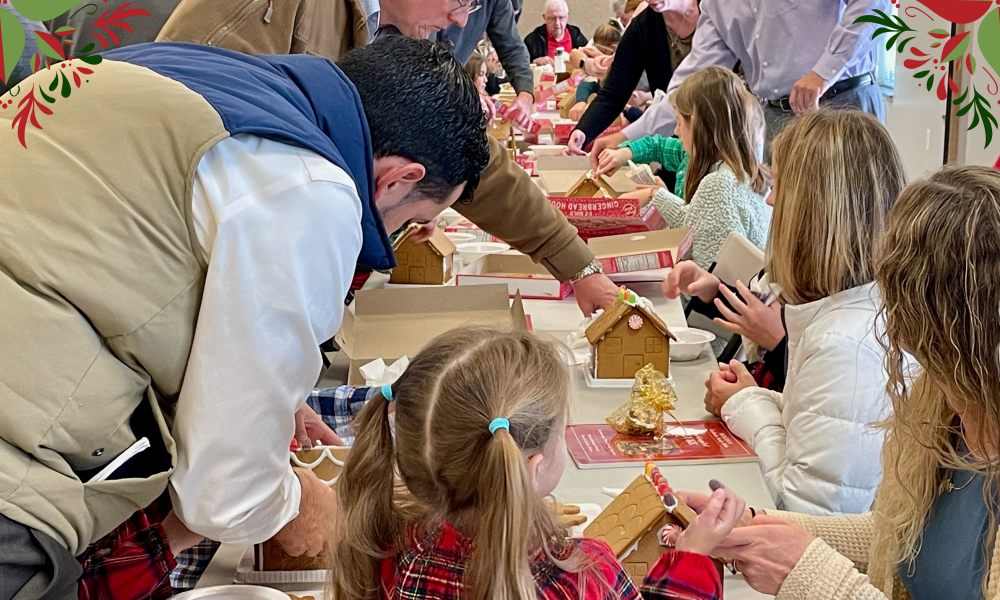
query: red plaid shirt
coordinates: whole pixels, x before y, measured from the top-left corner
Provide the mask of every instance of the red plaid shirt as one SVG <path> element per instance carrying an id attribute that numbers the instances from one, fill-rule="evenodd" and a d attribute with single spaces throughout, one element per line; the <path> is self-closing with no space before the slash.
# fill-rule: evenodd
<path id="1" fill-rule="evenodd" d="M 710 558 L 701 555 L 667 551 L 655 564 L 643 582 L 641 595 L 624 569 L 618 562 L 608 545 L 600 541 L 585 538 L 572 540 L 573 544 L 593 561 L 593 569 L 599 576 L 568 573 L 559 569 L 540 554 L 532 565 L 539 600 L 642 600 L 722 600 L 722 581 Z M 472 550 L 472 542 L 449 525 L 445 525 L 434 535 L 425 535 L 415 526 L 407 532 L 405 548 L 394 557 L 382 561 L 381 572 L 384 599 L 395 600 L 417 597 L 435 600 L 458 600 L 462 598 L 462 581 L 467 559 Z"/>
<path id="2" fill-rule="evenodd" d="M 91 546 L 78 558 L 84 569 L 78 587 L 78 600 L 163 600 L 173 595 L 168 575 L 176 565 L 161 524 L 171 509 L 169 497 L 165 494 L 150 506 L 133 514 L 131 518 Z"/>

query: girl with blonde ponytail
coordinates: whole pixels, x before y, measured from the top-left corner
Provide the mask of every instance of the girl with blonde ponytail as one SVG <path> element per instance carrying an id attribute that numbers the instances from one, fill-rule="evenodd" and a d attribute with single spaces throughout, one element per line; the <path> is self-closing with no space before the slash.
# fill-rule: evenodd
<path id="1" fill-rule="evenodd" d="M 329 599 L 362 600 L 409 598 L 516 600 L 640 599 L 639 591 L 605 543 L 587 539 L 571 539 L 544 498 L 554 490 L 562 475 L 566 461 L 565 432 L 569 406 L 569 376 L 558 347 L 527 334 L 475 329 L 445 333 L 422 350 L 399 380 L 367 404 L 355 421 L 356 441 L 338 484 L 340 532 L 332 543 Z M 708 509 L 651 570 L 643 585 L 644 598 L 718 599 L 722 582 L 705 552 L 723 538 L 743 513 L 743 505 L 729 492 L 722 488 L 714 494 Z"/>

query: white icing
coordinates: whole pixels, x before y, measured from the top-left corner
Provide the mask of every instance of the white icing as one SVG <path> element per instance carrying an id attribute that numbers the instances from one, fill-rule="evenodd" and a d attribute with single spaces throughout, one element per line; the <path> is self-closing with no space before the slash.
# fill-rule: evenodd
<path id="1" fill-rule="evenodd" d="M 321 464 L 324 460 L 328 460 L 338 466 L 343 467 L 345 463 L 339 460 L 333 455 L 331 446 L 324 446 L 320 455 L 317 459 L 310 463 L 306 463 L 300 460 L 295 452 L 290 453 L 292 462 L 296 467 L 312 470 Z M 330 480 L 321 480 L 325 485 L 330 486 L 334 484 L 339 478 L 339 474 Z"/>

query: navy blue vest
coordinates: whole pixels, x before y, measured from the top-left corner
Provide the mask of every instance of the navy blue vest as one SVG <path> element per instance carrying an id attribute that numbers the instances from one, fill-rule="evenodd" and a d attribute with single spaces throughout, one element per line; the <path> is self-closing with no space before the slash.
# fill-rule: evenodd
<path id="1" fill-rule="evenodd" d="M 312 150 L 346 171 L 356 184 L 363 208 L 362 218 L 363 244 L 357 263 L 364 268 L 382 270 L 394 267 L 395 261 L 390 242 L 374 202 L 373 157 L 369 128 L 358 93 L 348 78 L 328 59 L 307 55 L 271 55 L 254 57 L 220 48 L 182 43 L 148 43 L 124 47 L 103 54 L 106 59 L 139 65 L 183 84 L 206 99 L 219 114 L 230 135 L 249 134 Z"/>

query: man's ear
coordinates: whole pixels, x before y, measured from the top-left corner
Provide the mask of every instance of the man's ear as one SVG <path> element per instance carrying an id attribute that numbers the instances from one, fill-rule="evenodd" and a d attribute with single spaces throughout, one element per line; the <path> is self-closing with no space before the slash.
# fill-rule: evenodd
<path id="1" fill-rule="evenodd" d="M 390 156 L 382 158 L 375 159 L 374 164 L 375 195 L 376 201 L 383 196 L 403 198 L 418 183 L 423 180 L 426 175 L 426 168 L 421 164 L 399 156 Z"/>

